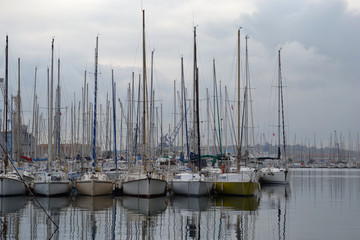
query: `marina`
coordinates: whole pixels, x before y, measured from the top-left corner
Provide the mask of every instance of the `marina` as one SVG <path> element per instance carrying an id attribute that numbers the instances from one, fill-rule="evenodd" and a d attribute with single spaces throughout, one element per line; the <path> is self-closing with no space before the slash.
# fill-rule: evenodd
<path id="1" fill-rule="evenodd" d="M 1 11 L 0 91 L 0 239 L 278 239 L 360 239 L 360 142 L 357 77 L 359 59 L 354 50 L 356 43 L 352 24 L 359 25 L 359 9 L 349 3 L 355 0 L 335 0 L 330 4 L 323 0 L 273 6 L 265 1 L 254 2 L 230 0 L 226 3 L 208 2 L 201 0 L 156 4 L 152 2 L 130 3 L 110 1 L 47 3 L 36 0 L 32 3 L 21 0 L 3 3 Z M 341 34 L 334 34 L 323 22 L 342 30 Z M 337 16 L 329 21 L 326 15 Z M 304 25 L 304 19 L 313 23 Z"/>
<path id="2" fill-rule="evenodd" d="M 165 196 L 153 198 L 140 198 L 128 196 L 117 196 L 109 195 L 92 197 L 80 195 L 47 198 L 42 196 L 37 198 L 39 202 L 58 226 L 58 230 L 30 196 L 1 197 L 1 237 L 5 239 L 139 239 L 330 239 L 357 239 L 359 232 L 357 221 L 360 217 L 360 169 L 291 169 L 291 176 L 288 185 L 270 185 L 262 186 L 261 194 L 253 197 L 217 196 L 188 197 L 184 196 Z"/>

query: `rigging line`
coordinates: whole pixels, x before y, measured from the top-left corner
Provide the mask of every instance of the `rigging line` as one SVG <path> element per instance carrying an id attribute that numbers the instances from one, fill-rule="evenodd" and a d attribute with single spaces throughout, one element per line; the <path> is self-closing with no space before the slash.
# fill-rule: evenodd
<path id="1" fill-rule="evenodd" d="M 235 146 L 239 145 L 238 144 L 238 138 L 237 140 L 236 135 L 234 123 L 234 114 L 230 111 L 228 111 L 229 116 L 230 114 L 231 124 L 231 131 L 230 129 L 231 134 L 231 138 L 233 138 L 235 143 Z M 230 108 L 230 106 L 229 97 L 227 93 L 226 94 L 225 98 L 226 98 L 228 104 L 228 108 Z"/>

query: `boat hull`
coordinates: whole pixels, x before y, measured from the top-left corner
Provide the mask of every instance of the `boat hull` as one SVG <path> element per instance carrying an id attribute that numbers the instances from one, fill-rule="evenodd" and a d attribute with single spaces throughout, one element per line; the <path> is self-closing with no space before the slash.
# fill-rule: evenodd
<path id="1" fill-rule="evenodd" d="M 51 181 L 48 181 L 44 182 L 34 182 L 34 190 L 35 194 L 49 197 L 51 196 L 64 195 L 69 194 L 70 190 L 70 182 L 66 181 L 60 181 L 62 182 L 55 181 L 57 182 Z"/>
<path id="2" fill-rule="evenodd" d="M 207 181 L 172 181 L 172 190 L 174 194 L 192 196 L 200 196 L 209 195 L 211 191 L 212 185 L 212 183 Z"/>
<path id="3" fill-rule="evenodd" d="M 123 184 L 123 194 L 132 196 L 145 197 L 150 198 L 148 197 L 153 197 L 160 196 L 165 194 L 166 186 L 166 181 L 164 180 L 156 179 L 150 177 L 146 178 L 138 179 L 126 181 Z"/>
<path id="4" fill-rule="evenodd" d="M 289 183 L 288 178 L 289 180 L 289 172 L 287 171 L 263 171 L 265 172 L 261 172 L 260 182 L 264 184 L 287 184 Z"/>
<path id="5" fill-rule="evenodd" d="M 24 184 L 21 180 L 12 178 L 2 177 L 0 179 L 0 196 L 5 196 L 24 195 L 26 192 L 26 188 Z"/>
<path id="6" fill-rule="evenodd" d="M 98 180 L 92 179 L 94 180 L 78 180 L 76 183 L 76 187 L 78 194 L 92 196 L 96 196 L 107 195 L 112 194 L 113 190 L 113 183 L 112 181 L 102 180 Z"/>

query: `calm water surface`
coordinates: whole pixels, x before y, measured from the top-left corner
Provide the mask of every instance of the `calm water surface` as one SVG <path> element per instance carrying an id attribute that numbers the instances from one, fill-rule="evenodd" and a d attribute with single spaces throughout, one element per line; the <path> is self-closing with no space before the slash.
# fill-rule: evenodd
<path id="1" fill-rule="evenodd" d="M 54 225 L 33 199 L 24 196 L 0 198 L 1 239 L 163 239 L 341 239 L 360 239 L 360 169 L 291 169 L 291 180 L 289 186 L 264 186 L 259 196 L 250 198 L 228 197 L 209 198 L 165 197 L 150 199 L 144 199 L 132 197 L 114 197 L 110 196 L 92 197 L 81 196 L 53 198 L 38 198 L 38 200 L 59 227 L 57 232 Z"/>

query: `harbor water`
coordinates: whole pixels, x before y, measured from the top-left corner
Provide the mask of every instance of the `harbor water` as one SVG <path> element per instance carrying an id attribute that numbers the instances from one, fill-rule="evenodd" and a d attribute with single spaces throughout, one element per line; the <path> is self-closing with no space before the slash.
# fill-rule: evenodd
<path id="1" fill-rule="evenodd" d="M 6 197 L 0 198 L 1 239 L 183 239 L 316 239 L 360 239 L 360 169 L 290 169 L 290 184 L 286 186 L 263 186 L 259 195 L 254 197 L 212 196 L 195 198 L 191 197 L 171 196 L 148 199 L 124 196 L 102 196 L 98 197 L 76 196 L 46 198 L 40 197 L 36 198 L 43 208 L 43 210 L 35 200 L 28 196 Z"/>

